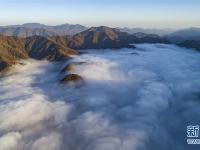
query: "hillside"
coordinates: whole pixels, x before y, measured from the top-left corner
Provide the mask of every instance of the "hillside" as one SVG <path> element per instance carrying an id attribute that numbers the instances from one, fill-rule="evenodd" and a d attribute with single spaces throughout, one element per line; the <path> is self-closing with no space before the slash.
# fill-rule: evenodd
<path id="1" fill-rule="evenodd" d="M 70 57 L 70 55 L 74 54 L 78 54 L 78 52 L 71 49 L 67 47 L 63 47 L 63 46 L 56 43 L 55 42 L 44 37 L 36 36 L 25 38 L 9 37 L 0 35 L 0 70 L 3 70 L 16 63 L 17 63 L 18 60 L 23 59 L 32 58 L 41 60 L 42 59 L 47 59 L 52 61 L 57 60 L 61 60 L 61 59 Z"/>
<path id="2" fill-rule="evenodd" d="M 66 47 L 65 47 L 51 40 L 44 37 L 36 36 L 32 36 L 34 37 L 29 37 L 25 39 L 25 49 L 30 57 L 36 59 L 41 59 L 56 60 L 60 60 L 69 56 L 69 55 L 78 54 L 78 52 L 71 49 L 72 48 Z"/>
<path id="3" fill-rule="evenodd" d="M 74 49 L 93 49 L 110 48 L 115 48 L 130 47 L 129 44 L 129 39 L 128 41 L 129 36 L 127 33 L 121 32 L 119 30 L 112 28 L 102 26 L 100 27 L 93 27 L 87 30 L 73 36 L 70 41 L 69 40 L 68 46 Z"/>

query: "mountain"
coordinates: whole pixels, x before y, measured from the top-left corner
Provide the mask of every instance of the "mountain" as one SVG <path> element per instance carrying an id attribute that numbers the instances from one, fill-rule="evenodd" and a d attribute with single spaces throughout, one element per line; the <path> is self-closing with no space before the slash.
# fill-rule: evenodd
<path id="1" fill-rule="evenodd" d="M 129 39 L 129 35 L 126 33 L 120 31 L 120 30 L 114 28 L 104 27 L 106 26 L 102 26 L 100 27 L 92 27 L 89 29 L 73 36 L 68 42 L 68 46 L 74 49 L 97 49 L 114 48 L 114 49 L 126 47 L 130 47 L 128 37 Z"/>
<path id="2" fill-rule="evenodd" d="M 162 36 L 170 34 L 176 31 L 173 29 L 151 29 L 137 28 L 130 28 L 124 27 L 126 28 L 118 28 L 120 31 L 125 32 L 131 34 L 139 33 L 152 34 L 156 34 L 160 36 Z"/>
<path id="3" fill-rule="evenodd" d="M 0 71 L 5 69 L 13 64 L 14 64 L 20 59 L 25 59 L 29 57 L 24 49 L 24 40 L 16 37 L 7 37 L 0 35 Z"/>
<path id="4" fill-rule="evenodd" d="M 57 35 L 73 35 L 83 31 L 87 29 L 87 28 L 81 25 L 77 24 L 74 25 L 70 24 L 65 24 L 53 26 L 43 25 L 45 24 L 33 23 L 26 23 L 28 24 L 23 24 L 22 26 L 27 28 L 34 29 L 40 28 L 53 32 Z"/>
<path id="5" fill-rule="evenodd" d="M 21 59 L 32 58 L 41 60 L 42 59 L 46 59 L 54 61 L 55 60 L 60 60 L 68 57 L 73 54 L 79 54 L 76 50 L 89 49 L 107 49 L 130 48 L 134 48 L 133 43 L 169 43 L 166 39 L 154 34 L 150 34 L 140 33 L 130 34 L 126 33 L 114 28 L 105 27 L 106 26 L 92 27 L 80 33 L 74 35 L 56 36 L 50 36 L 46 37 L 40 36 L 34 36 L 22 38 L 15 36 L 6 36 L 0 35 L 0 70 L 4 69 L 14 64 Z M 40 27 L 43 25 L 37 24 L 28 24 L 29 28 L 31 26 L 35 29 L 27 29 L 32 31 L 36 29 L 35 27 Z M 20 32 L 16 35 L 25 35 Z M 15 27 L 20 28 L 26 29 L 26 27 Z M 13 28 L 12 26 L 8 28 Z"/>
<path id="6" fill-rule="evenodd" d="M 50 26 L 38 23 L 24 23 L 26 24 L 18 25 L 19 26 L 24 27 L 32 29 L 43 28 L 44 29 L 50 27 Z"/>
<path id="7" fill-rule="evenodd" d="M 38 36 L 35 36 L 31 37 L 25 38 L 25 49 L 29 56 L 30 57 L 36 59 L 41 59 L 56 60 L 60 60 L 69 56 L 70 55 L 78 54 L 78 52 L 68 47 L 60 45 L 57 43 L 51 40 L 44 37 Z"/>
<path id="8" fill-rule="evenodd" d="M 49 39 L 60 45 L 62 45 L 64 47 L 69 47 L 70 43 L 69 45 L 70 41 L 72 41 L 72 37 L 74 36 L 65 35 L 67 36 L 56 36 L 48 37 L 48 39 Z"/>
<path id="9" fill-rule="evenodd" d="M 41 36 L 47 37 L 50 36 L 54 36 L 57 34 L 51 31 L 48 31 L 44 29 L 40 28 L 35 29 L 31 29 L 26 27 L 0 27 L 0 33 L 6 36 L 11 36 L 24 37 L 28 37 L 36 35 Z"/>
<path id="10" fill-rule="evenodd" d="M 66 35 L 73 35 L 83 31 L 87 29 L 87 28 L 81 25 L 75 24 L 77 25 L 65 24 L 54 26 L 50 26 L 37 23 L 28 23 L 26 24 L 18 25 L 14 25 L 2 27 L 0 27 L 0 33 L 7 36 L 11 36 L 26 37 L 33 36 L 35 35 L 49 37 L 47 36 Z"/>
<path id="11" fill-rule="evenodd" d="M 192 27 L 194 28 L 188 28 L 177 31 L 166 36 L 166 38 L 172 42 L 177 43 L 178 43 L 188 40 L 200 40 L 200 28 L 196 28 Z"/>
<path id="12" fill-rule="evenodd" d="M 81 32 L 87 29 L 87 28 L 83 26 L 78 24 L 74 25 L 66 24 L 62 24 L 64 25 L 59 25 L 55 26 L 51 29 L 48 30 L 55 32 L 57 35 L 73 35 Z"/>
<path id="13" fill-rule="evenodd" d="M 71 49 L 67 47 L 64 47 L 53 41 L 44 37 L 39 36 L 35 36 L 27 38 L 22 38 L 7 36 L 0 35 L 0 70 L 1 70 L 5 69 L 14 64 L 17 63 L 18 60 L 23 59 L 32 58 L 41 60 L 42 59 L 46 59 L 54 61 L 55 60 L 61 60 L 61 59 L 70 57 L 70 55 L 74 54 L 78 54 L 78 52 Z"/>
<path id="14" fill-rule="evenodd" d="M 169 43 L 166 39 L 154 34 L 148 34 L 142 33 L 130 34 L 126 33 L 114 28 L 104 27 L 106 26 L 103 26 L 99 27 L 92 27 L 87 30 L 84 31 L 73 36 L 60 36 L 48 37 L 52 40 L 61 45 L 69 47 L 73 49 L 106 49 L 110 48 L 115 49 L 127 47 L 127 48 L 131 47 L 135 47 L 134 46 L 130 46 L 130 44 L 139 43 Z"/>
<path id="15" fill-rule="evenodd" d="M 169 42 L 167 39 L 155 34 L 148 34 L 139 32 L 131 35 L 130 34 L 130 39 L 131 43 L 163 43 L 168 44 Z"/>
<path id="16" fill-rule="evenodd" d="M 179 43 L 178 46 L 189 48 L 193 48 L 200 51 L 200 40 L 186 40 L 186 41 Z"/>

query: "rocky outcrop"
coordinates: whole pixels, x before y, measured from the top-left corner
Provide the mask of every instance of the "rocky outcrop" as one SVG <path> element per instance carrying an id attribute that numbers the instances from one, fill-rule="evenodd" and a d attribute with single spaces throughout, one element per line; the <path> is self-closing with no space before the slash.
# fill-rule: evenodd
<path id="1" fill-rule="evenodd" d="M 65 76 L 60 82 L 63 84 L 65 84 L 71 86 L 77 86 L 75 87 L 80 86 L 82 85 L 84 80 L 83 79 L 80 75 L 74 74 L 69 74 Z"/>
<path id="2" fill-rule="evenodd" d="M 2 61 L 0 61 L 0 70 L 5 70 L 8 66 L 8 64 L 6 62 Z"/>
<path id="3" fill-rule="evenodd" d="M 60 73 L 61 73 L 62 79 L 61 77 L 60 83 L 63 84 L 75 87 L 81 87 L 79 86 L 83 85 L 84 81 L 83 77 L 79 76 L 81 75 L 75 74 L 73 73 L 74 69 L 78 66 L 87 63 L 85 62 L 74 62 L 69 64 L 68 64 L 62 69 Z M 64 78 L 63 76 L 64 74 Z"/>

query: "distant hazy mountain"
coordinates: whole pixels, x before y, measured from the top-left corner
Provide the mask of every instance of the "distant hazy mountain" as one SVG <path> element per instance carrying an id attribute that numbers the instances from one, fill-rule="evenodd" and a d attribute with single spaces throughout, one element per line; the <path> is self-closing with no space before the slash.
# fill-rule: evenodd
<path id="1" fill-rule="evenodd" d="M 187 29 L 183 29 L 170 34 L 166 36 L 171 42 L 173 42 L 177 43 L 182 42 L 188 40 L 200 40 L 200 28 L 185 28 Z"/>
<path id="2" fill-rule="evenodd" d="M 187 40 L 178 44 L 179 46 L 189 48 L 193 48 L 200 51 L 200 40 Z"/>
<path id="3" fill-rule="evenodd" d="M 26 23 L 28 24 L 24 24 L 21 26 L 33 29 L 40 28 L 47 29 L 45 30 L 51 31 L 58 35 L 73 35 L 83 31 L 87 29 L 87 28 L 81 25 L 77 24 L 74 25 L 70 24 L 65 24 L 53 26 L 50 26 L 37 23 Z"/>
<path id="4" fill-rule="evenodd" d="M 149 34 L 138 32 L 139 33 L 131 34 L 129 38 L 132 44 L 133 43 L 166 43 L 166 44 L 170 42 L 165 38 L 155 34 Z"/>
<path id="5" fill-rule="evenodd" d="M 87 29 L 87 28 L 81 25 L 75 24 L 77 25 L 66 24 L 54 26 L 50 26 L 37 23 L 26 23 L 28 24 L 18 25 L 14 25 L 2 27 L 0 27 L 0 33 L 7 36 L 11 36 L 26 37 L 37 35 L 39 36 L 43 36 L 48 37 L 46 36 L 64 35 L 73 35 L 83 31 Z"/>
<path id="6" fill-rule="evenodd" d="M 87 28 L 81 25 L 75 24 L 77 25 L 64 24 L 63 25 L 59 25 L 55 26 L 51 29 L 51 28 L 48 30 L 53 31 L 57 34 L 60 35 L 73 35 L 81 32 L 87 29 Z"/>
<path id="7" fill-rule="evenodd" d="M 43 28 L 44 29 L 50 27 L 50 26 L 38 23 L 28 23 L 24 24 L 20 25 L 20 26 L 32 29 Z"/>
<path id="8" fill-rule="evenodd" d="M 196 28 L 192 27 L 194 28 L 188 28 L 177 31 L 169 35 L 176 36 L 180 36 L 184 38 L 185 38 L 200 37 L 200 28 Z"/>
<path id="9" fill-rule="evenodd" d="M 52 36 L 56 35 L 55 33 L 51 31 L 46 31 L 48 30 L 40 28 L 34 29 L 32 29 L 24 27 L 0 27 L 0 32 L 2 35 L 9 36 L 25 37 L 26 37 L 34 36 L 35 35 L 47 37 L 48 36 Z"/>
<path id="10" fill-rule="evenodd" d="M 124 27 L 126 28 L 117 28 L 119 29 L 123 32 L 126 32 L 130 34 L 134 34 L 140 32 L 141 33 L 152 34 L 156 34 L 160 36 L 162 36 L 173 33 L 174 32 L 176 31 L 172 29 L 151 29 L 137 28 L 130 28 Z"/>

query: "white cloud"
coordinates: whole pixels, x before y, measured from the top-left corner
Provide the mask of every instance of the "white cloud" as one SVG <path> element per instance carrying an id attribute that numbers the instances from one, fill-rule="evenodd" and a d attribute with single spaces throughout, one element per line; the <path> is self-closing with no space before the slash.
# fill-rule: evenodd
<path id="1" fill-rule="evenodd" d="M 189 148 L 184 145 L 185 141 L 186 126 L 191 123 L 199 123 L 199 101 L 200 77 L 199 60 L 200 54 L 194 51 L 180 48 L 170 45 L 138 45 L 136 50 L 129 49 L 103 51 L 102 53 L 96 52 L 79 56 L 71 60 L 73 62 L 88 62 L 78 65 L 72 73 L 79 73 L 85 80 L 85 85 L 79 88 L 71 88 L 59 85 L 58 81 L 60 77 L 59 73 L 62 65 L 59 63 L 51 64 L 44 61 L 35 61 L 31 60 L 24 62 L 26 64 L 16 66 L 13 72 L 9 76 L 0 79 L 0 147 L 4 150 L 77 150 L 81 149 L 86 150 L 129 150 L 180 149 L 185 150 Z M 130 54 L 134 51 L 137 51 L 138 55 Z"/>
<path id="2" fill-rule="evenodd" d="M 59 134 L 55 133 L 50 133 L 50 134 L 44 137 L 42 137 L 36 140 L 33 144 L 31 150 L 59 150 L 61 147 L 61 139 Z"/>
<path id="3" fill-rule="evenodd" d="M 0 138 L 0 148 L 3 150 L 18 150 L 22 149 L 23 146 L 22 145 L 21 140 L 22 142 L 22 137 L 20 133 L 16 132 L 11 132 L 5 135 Z"/>

